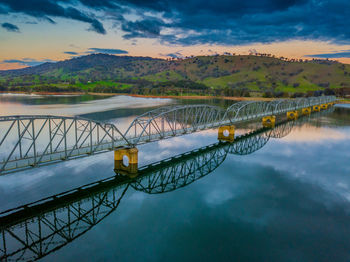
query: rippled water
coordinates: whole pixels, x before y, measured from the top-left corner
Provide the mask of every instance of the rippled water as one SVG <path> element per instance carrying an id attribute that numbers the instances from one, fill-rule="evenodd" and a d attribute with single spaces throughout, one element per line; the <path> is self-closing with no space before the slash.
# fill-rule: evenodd
<path id="1" fill-rule="evenodd" d="M 90 190 L 80 189 L 74 197 L 36 211 L 27 222 L 37 238 L 39 223 L 44 233 L 51 230 L 54 213 L 61 218 L 56 226 L 62 230 L 52 238 L 43 240 L 11 257 L 14 258 L 42 257 L 43 261 L 252 261 L 349 261 L 350 257 L 350 107 L 335 107 L 333 112 L 325 113 L 280 129 L 280 138 L 274 138 L 268 133 L 253 134 L 255 143 L 241 147 L 248 138 L 231 146 L 217 145 L 217 130 L 211 130 L 139 146 L 139 166 L 144 166 L 204 146 L 215 144 L 213 148 L 192 152 L 186 156 L 149 167 L 136 180 L 116 181 L 113 177 L 110 183 L 92 186 Z M 0 206 L 2 211 L 22 205 L 94 182 L 115 176 L 114 169 L 113 152 L 102 154 L 11 174 L 0 177 Z M 34 97 L 17 98 L 0 96 L 0 114 L 55 114 L 76 115 L 126 125 L 136 116 L 158 106 L 177 103 L 195 103 L 190 101 L 116 97 L 87 101 L 82 98 L 70 97 L 55 104 L 52 97 Z M 15 226 L 2 228 L 2 234 L 7 237 L 7 251 L 21 246 L 14 235 L 23 240 L 25 224 L 19 225 L 12 221 Z M 67 221 L 79 212 L 76 203 L 81 203 L 81 214 L 89 214 L 68 226 Z M 223 101 L 194 101 L 196 102 L 218 104 Z M 180 166 L 172 177 L 171 170 Z M 1 240 L 0 249 L 4 249 Z M 50 252 L 56 246 L 57 250 Z"/>

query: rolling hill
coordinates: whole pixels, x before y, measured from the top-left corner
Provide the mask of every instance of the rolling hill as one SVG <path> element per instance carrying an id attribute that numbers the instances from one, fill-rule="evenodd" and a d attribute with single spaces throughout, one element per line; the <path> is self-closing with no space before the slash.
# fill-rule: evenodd
<path id="1" fill-rule="evenodd" d="M 284 96 L 317 91 L 322 92 L 338 92 L 350 89 L 350 65 L 338 63 L 334 61 L 322 60 L 303 61 L 299 60 L 288 60 L 267 56 L 246 55 L 224 56 L 201 56 L 175 60 L 168 60 L 145 57 L 118 56 L 103 54 L 92 54 L 54 63 L 46 63 L 36 66 L 16 70 L 0 71 L 0 90 L 53 91 L 79 91 L 83 90 L 99 92 L 122 92 L 126 93 L 175 95 L 181 93 L 191 94 L 254 95 L 269 95 Z"/>

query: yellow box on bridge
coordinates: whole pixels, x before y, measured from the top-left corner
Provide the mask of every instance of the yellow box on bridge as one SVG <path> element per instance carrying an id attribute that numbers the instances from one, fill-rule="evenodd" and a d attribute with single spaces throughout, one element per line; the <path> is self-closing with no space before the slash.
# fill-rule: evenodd
<path id="1" fill-rule="evenodd" d="M 234 140 L 235 128 L 232 124 L 231 126 L 223 126 L 219 127 L 218 132 L 218 140 L 222 141 L 233 142 Z"/>
<path id="2" fill-rule="evenodd" d="M 115 169 L 115 171 L 120 173 L 124 175 L 133 176 L 137 176 L 138 168 L 138 149 L 136 148 L 122 148 L 114 151 Z M 125 165 L 123 161 L 124 156 L 128 158 L 128 165 Z"/>
<path id="3" fill-rule="evenodd" d="M 311 114 L 311 107 L 306 107 L 308 108 L 304 108 L 302 109 L 302 113 L 303 115 L 307 115 Z"/>
<path id="4" fill-rule="evenodd" d="M 288 112 L 287 113 L 287 119 L 290 120 L 296 120 L 298 117 L 298 111 L 290 111 Z"/>
<path id="5" fill-rule="evenodd" d="M 276 117 L 277 116 L 267 116 L 262 118 L 262 123 L 263 127 L 268 128 L 273 128 L 275 127 Z"/>
<path id="6" fill-rule="evenodd" d="M 321 108 L 320 107 L 319 105 L 315 105 L 314 107 L 313 105 L 313 112 L 319 112 Z"/>

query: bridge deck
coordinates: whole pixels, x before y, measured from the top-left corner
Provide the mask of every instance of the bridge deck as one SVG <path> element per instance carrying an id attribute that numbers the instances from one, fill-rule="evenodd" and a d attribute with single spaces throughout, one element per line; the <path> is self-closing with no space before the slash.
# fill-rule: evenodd
<path id="1" fill-rule="evenodd" d="M 135 119 L 123 135 L 115 125 L 96 122 L 87 119 L 47 116 L 12 116 L 0 118 L 0 155 L 3 159 L 0 163 L 0 174 L 15 170 L 79 157 L 107 151 L 122 147 L 133 146 L 192 133 L 225 125 L 260 119 L 265 116 L 282 114 L 292 110 L 298 110 L 307 107 L 335 101 L 335 97 L 325 97 L 318 99 L 314 98 L 294 100 L 279 100 L 270 102 L 252 101 L 235 103 L 226 110 L 217 107 L 202 105 L 179 106 L 162 108 L 151 111 Z M 1 130 L 1 123 L 9 125 Z"/>

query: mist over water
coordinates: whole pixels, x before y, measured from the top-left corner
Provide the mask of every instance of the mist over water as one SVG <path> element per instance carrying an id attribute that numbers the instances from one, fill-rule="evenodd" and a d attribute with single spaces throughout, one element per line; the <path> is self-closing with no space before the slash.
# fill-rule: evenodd
<path id="1" fill-rule="evenodd" d="M 142 190 L 136 185 L 128 187 L 117 208 L 100 222 L 81 236 L 54 252 L 42 258 L 42 261 L 103 261 L 349 261 L 350 257 L 350 113 L 348 106 L 336 106 L 334 112 L 315 117 L 294 126 L 289 133 L 280 138 L 271 138 L 253 153 L 244 155 L 228 153 L 211 172 L 189 183 L 172 191 L 154 194 L 150 191 Z M 0 212 L 115 175 L 113 151 L 92 156 L 10 174 L 0 177 Z M 79 115 L 86 118 L 113 123 L 124 128 L 137 116 L 159 106 L 192 102 L 166 99 L 133 98 L 124 96 L 99 99 L 70 97 L 56 104 L 52 102 L 52 97 L 28 97 L 22 98 L 0 95 L 0 115 L 32 114 Z M 175 155 L 217 142 L 217 130 L 209 130 L 147 144 L 139 147 L 139 166 L 147 165 Z M 198 102 L 222 105 L 229 102 L 203 100 Z M 247 127 L 238 127 L 237 133 L 242 133 Z"/>

